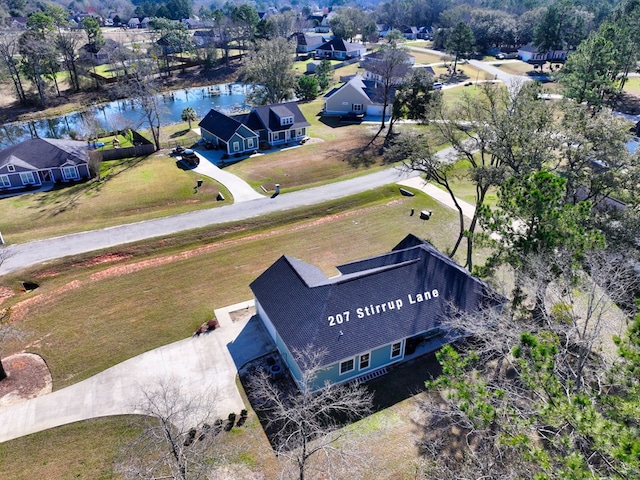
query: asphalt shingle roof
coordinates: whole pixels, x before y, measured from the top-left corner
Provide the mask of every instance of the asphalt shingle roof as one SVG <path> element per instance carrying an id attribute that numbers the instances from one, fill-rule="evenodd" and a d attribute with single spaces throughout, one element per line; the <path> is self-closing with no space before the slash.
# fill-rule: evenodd
<path id="1" fill-rule="evenodd" d="M 482 307 L 499 303 L 486 285 L 425 242 L 413 236 L 408 236 L 392 252 L 339 266 L 340 275 L 329 279 L 317 268 L 286 256 L 280 258 L 250 285 L 258 301 L 290 350 L 303 350 L 309 346 L 327 350 L 324 364 L 330 364 L 396 341 L 422 333 L 437 327 L 453 311 L 473 312 Z M 335 320 L 337 314 L 343 314 L 342 324 Z"/>
<path id="2" fill-rule="evenodd" d="M 289 130 L 295 128 L 301 128 L 310 126 L 306 119 L 295 102 L 280 103 L 282 104 L 255 106 L 251 112 L 245 124 L 253 130 L 267 129 L 271 131 Z M 281 125 L 280 118 L 294 116 L 294 124 Z"/>
<path id="3" fill-rule="evenodd" d="M 7 148 L 0 151 L 0 169 L 3 169 L 6 165 L 11 164 L 16 167 L 16 171 L 37 170 L 60 167 L 64 165 L 76 165 L 86 164 L 88 160 L 88 148 L 87 143 L 82 141 L 51 139 L 45 138 L 33 138 Z"/>
<path id="4" fill-rule="evenodd" d="M 214 109 L 212 109 L 199 123 L 200 127 L 214 134 L 219 138 L 227 143 L 242 124 L 242 123 L 233 117 L 224 114 Z"/>

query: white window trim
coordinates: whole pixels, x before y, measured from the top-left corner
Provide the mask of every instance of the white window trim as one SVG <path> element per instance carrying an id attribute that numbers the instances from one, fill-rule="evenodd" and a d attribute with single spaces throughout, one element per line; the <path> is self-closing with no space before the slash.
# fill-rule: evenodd
<path id="1" fill-rule="evenodd" d="M 8 175 L 0 175 L 0 187 L 9 187 L 11 186 L 11 182 Z"/>
<path id="2" fill-rule="evenodd" d="M 402 358 L 402 348 L 403 342 L 402 340 L 397 342 L 393 342 L 390 347 L 390 359 L 395 359 Z M 399 345 L 399 351 L 398 355 L 394 356 L 393 353 L 394 347 L 395 345 Z"/>
<path id="3" fill-rule="evenodd" d="M 358 364 L 359 366 L 359 370 L 363 370 L 367 369 L 371 367 L 371 352 L 369 351 L 370 352 L 365 352 L 361 354 L 360 353 L 359 360 Z M 368 355 L 367 364 L 367 366 L 363 367 L 362 364 L 362 358 L 364 355 Z"/>
<path id="4" fill-rule="evenodd" d="M 238 152 L 240 149 L 240 143 L 238 141 L 234 141 L 232 145 L 233 146 L 233 150 L 234 152 Z"/>
<path id="5" fill-rule="evenodd" d="M 247 147 L 250 148 L 254 148 L 254 140 L 253 138 L 249 138 L 248 140 L 247 138 Z"/>
<path id="6" fill-rule="evenodd" d="M 356 362 L 355 361 L 355 357 L 353 357 L 339 362 L 339 373 L 340 375 L 344 375 L 351 372 L 355 370 L 355 366 Z M 342 365 L 350 361 L 352 362 L 352 368 L 348 370 L 344 371 L 343 372 Z"/>
<path id="7" fill-rule="evenodd" d="M 35 176 L 34 176 L 33 172 L 29 172 L 31 171 L 27 172 L 21 172 L 20 174 L 20 178 L 23 185 L 29 185 L 36 184 Z M 24 176 L 30 176 L 32 180 L 25 183 L 23 175 Z"/>
<path id="8" fill-rule="evenodd" d="M 356 112 L 360 112 L 364 110 L 364 105 L 362 104 L 353 104 L 352 107 L 353 111 Z"/>
<path id="9" fill-rule="evenodd" d="M 7 170 L 10 172 L 15 172 L 15 166 L 11 164 L 8 164 L 7 166 Z"/>
<path id="10" fill-rule="evenodd" d="M 66 166 L 62 167 L 62 171 L 63 179 L 66 180 L 76 180 L 80 178 L 79 172 L 77 166 L 71 165 L 70 166 Z M 67 169 L 71 169 L 75 172 L 73 176 L 71 176 L 67 175 Z"/>

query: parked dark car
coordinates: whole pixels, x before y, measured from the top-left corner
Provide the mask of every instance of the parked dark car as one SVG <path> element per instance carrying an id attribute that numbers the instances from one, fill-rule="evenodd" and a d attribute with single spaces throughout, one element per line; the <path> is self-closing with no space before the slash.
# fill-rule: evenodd
<path id="1" fill-rule="evenodd" d="M 192 149 L 185 149 L 181 154 L 182 161 L 184 162 L 191 167 L 193 167 L 198 166 L 199 162 L 199 158 Z"/>

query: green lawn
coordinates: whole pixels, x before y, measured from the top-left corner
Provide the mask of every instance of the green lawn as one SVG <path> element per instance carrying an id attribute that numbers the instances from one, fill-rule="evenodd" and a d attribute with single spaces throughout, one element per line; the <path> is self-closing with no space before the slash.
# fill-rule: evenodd
<path id="1" fill-rule="evenodd" d="M 39 283 L 40 287 L 28 305 L 18 305 L 23 298 L 20 293 L 4 302 L 3 307 L 11 307 L 11 318 L 25 333 L 23 340 L 10 342 L 3 346 L 3 356 L 25 349 L 43 356 L 52 371 L 55 390 L 75 383 L 140 353 L 188 336 L 219 307 L 252 298 L 248 284 L 284 253 L 318 265 L 329 275 L 336 275 L 334 265 L 389 250 L 409 232 L 428 238 L 442 250 L 451 245 L 456 233 L 454 211 L 441 206 L 428 196 L 402 197 L 394 185 L 370 192 L 317 206 L 284 212 L 234 225 L 214 227 L 173 239 L 152 240 L 139 246 L 123 246 L 113 250 L 122 261 L 117 267 L 144 259 L 149 255 L 162 256 L 153 266 L 120 270 L 112 276 L 98 273 L 108 267 L 109 263 L 83 266 L 82 259 L 74 258 L 71 263 L 56 263 L 3 277 L 0 284 L 18 289 L 20 280 L 31 279 Z M 408 214 L 412 208 L 418 211 L 427 208 L 435 212 L 429 223 Z M 206 247 L 186 255 L 179 253 L 201 245 Z M 90 259 L 97 253 L 84 256 Z"/>
<path id="2" fill-rule="evenodd" d="M 18 243 L 96 228 L 100 228 L 199 209 L 220 206 L 231 202 L 229 191 L 213 180 L 203 178 L 204 184 L 195 195 L 193 188 L 200 176 L 193 172 L 179 169 L 173 157 L 157 154 L 151 156 L 103 162 L 100 181 L 92 181 L 64 187 L 52 191 L 20 195 L 0 200 L 3 212 L 2 232 L 6 242 Z M 220 202 L 216 201 L 217 192 L 222 192 L 227 200 Z"/>
<path id="3" fill-rule="evenodd" d="M 626 82 L 623 91 L 627 93 L 636 94 L 640 94 L 640 77 L 629 77 Z"/>

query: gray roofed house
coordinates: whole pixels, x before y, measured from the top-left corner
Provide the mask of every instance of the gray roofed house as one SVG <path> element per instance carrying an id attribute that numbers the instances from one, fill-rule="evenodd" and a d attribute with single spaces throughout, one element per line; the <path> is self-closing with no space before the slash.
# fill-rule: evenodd
<path id="1" fill-rule="evenodd" d="M 229 154 L 243 153 L 257 150 L 259 146 L 259 135 L 241 122 L 242 116 L 228 116 L 223 113 L 213 109 L 200 121 L 201 134 L 204 139 L 216 146 L 223 149 Z"/>
<path id="2" fill-rule="evenodd" d="M 328 116 L 359 115 L 363 114 L 377 116 L 382 114 L 384 99 L 384 91 L 372 80 L 365 80 L 361 75 L 355 75 L 347 82 L 338 88 L 332 90 L 325 95 L 325 103 L 323 109 L 323 114 Z"/>
<path id="3" fill-rule="evenodd" d="M 288 102 L 279 104 L 259 106 L 254 107 L 249 114 L 244 114 L 228 116 L 214 110 L 210 111 L 200 123 L 203 138 L 218 146 L 223 146 L 229 154 L 241 153 L 258 149 L 259 142 L 272 146 L 301 141 L 307 138 L 309 124 L 295 102 Z M 247 140 L 243 145 L 237 138 L 238 136 Z M 236 135 L 235 140 L 230 139 L 232 134 Z M 256 139 L 256 143 L 251 139 Z M 237 140 L 238 144 L 234 144 Z"/>
<path id="4" fill-rule="evenodd" d="M 69 182 L 89 179 L 93 176 L 89 167 L 89 149 L 87 143 L 79 141 L 38 138 L 33 138 L 7 148 L 0 151 L 0 191 L 16 189 L 60 182 Z"/>
<path id="5" fill-rule="evenodd" d="M 453 331 L 446 326 L 447 317 L 463 313 L 472 315 L 487 308 L 498 308 L 504 300 L 492 292 L 489 287 L 425 241 L 410 234 L 390 252 L 339 266 L 340 275 L 329 278 L 318 268 L 287 256 L 282 256 L 250 285 L 255 297 L 257 313 L 294 378 L 301 379 L 301 371 L 295 360 L 295 352 L 314 348 L 326 352 L 315 388 L 321 388 L 326 382 L 339 383 L 359 378 L 365 380 L 386 372 L 388 365 L 431 352 L 465 334 L 459 331 Z"/>
<path id="6" fill-rule="evenodd" d="M 317 35 L 301 32 L 297 32 L 292 34 L 289 38 L 296 40 L 296 53 L 309 53 L 314 51 L 318 47 L 323 44 L 327 41 L 323 36 Z"/>
<path id="7" fill-rule="evenodd" d="M 321 45 L 316 48 L 316 58 L 323 58 L 340 60 L 344 60 L 350 58 L 358 58 L 366 54 L 366 47 L 360 43 L 351 43 L 339 38 L 335 38 Z"/>
<path id="8" fill-rule="evenodd" d="M 89 60 L 98 65 L 109 63 L 112 61 L 112 56 L 123 46 L 115 40 L 106 38 L 98 50 L 96 49 L 96 45 L 87 43 L 81 47 L 80 58 L 83 60 Z"/>

